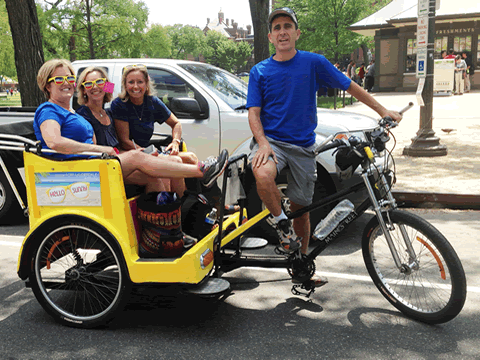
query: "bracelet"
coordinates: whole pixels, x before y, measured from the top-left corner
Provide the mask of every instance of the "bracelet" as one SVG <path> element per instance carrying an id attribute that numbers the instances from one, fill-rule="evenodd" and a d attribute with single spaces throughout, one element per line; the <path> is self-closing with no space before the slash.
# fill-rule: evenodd
<path id="1" fill-rule="evenodd" d="M 180 146 L 181 140 L 175 138 L 171 140 L 173 141 L 171 142 L 177 142 Z"/>

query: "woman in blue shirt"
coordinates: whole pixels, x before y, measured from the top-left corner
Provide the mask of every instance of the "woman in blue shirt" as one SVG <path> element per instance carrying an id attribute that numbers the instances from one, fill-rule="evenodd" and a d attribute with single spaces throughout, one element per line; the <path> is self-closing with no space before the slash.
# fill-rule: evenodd
<path id="1" fill-rule="evenodd" d="M 196 164 L 198 160 L 194 153 L 189 152 L 180 154 L 179 149 L 182 133 L 182 126 L 176 117 L 167 107 L 155 94 L 146 66 L 142 65 L 129 65 L 123 68 L 122 81 L 122 90 L 118 97 L 112 102 L 111 107 L 112 114 L 114 119 L 118 138 L 121 146 L 125 150 L 130 150 L 138 147 L 136 146 L 147 147 L 153 134 L 155 121 L 160 124 L 167 123 L 172 129 L 172 142 L 166 149 L 172 155 L 176 155 L 181 157 L 184 163 Z"/>

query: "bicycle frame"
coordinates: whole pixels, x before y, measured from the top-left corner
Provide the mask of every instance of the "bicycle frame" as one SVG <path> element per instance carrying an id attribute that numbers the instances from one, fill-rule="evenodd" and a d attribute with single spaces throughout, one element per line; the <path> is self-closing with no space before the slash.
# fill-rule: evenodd
<path id="1" fill-rule="evenodd" d="M 394 209 L 398 206 L 390 190 L 390 186 L 384 174 L 380 171 L 379 176 L 380 185 L 387 188 L 385 199 L 378 199 L 369 177 L 374 174 L 369 165 L 369 159 L 365 159 L 362 164 L 362 172 L 361 176 L 363 181 L 329 196 L 312 204 L 287 215 L 288 219 L 294 219 L 310 211 L 319 209 L 327 205 L 341 200 L 350 194 L 367 189 L 368 196 L 362 203 L 355 208 L 354 212 L 341 221 L 331 233 L 309 252 L 303 260 L 307 262 L 312 261 L 337 239 L 340 233 L 351 223 L 364 213 L 368 208 L 372 207 L 386 236 L 387 241 L 397 269 L 404 270 L 382 214 L 387 211 L 386 208 Z M 283 256 L 256 257 L 252 256 L 241 257 L 240 245 L 237 240 L 236 252 L 231 256 L 220 252 L 220 246 L 216 246 L 215 267 L 217 274 L 221 271 L 230 271 L 242 267 L 256 267 L 279 268 L 289 267 L 297 253 L 287 257 Z M 226 239 L 222 239 L 222 234 L 218 235 L 219 245 L 230 242 L 234 238 L 238 238 L 247 230 L 270 215 L 270 212 L 266 209 L 244 223 L 239 225 L 232 233 L 228 234 Z M 411 257 L 416 258 L 413 248 L 404 229 L 401 230 Z M 224 202 L 220 206 L 220 230 L 222 227 Z M 227 170 L 224 176 L 222 193 L 225 194 L 226 188 Z M 244 202 L 240 201 L 241 212 L 243 212 Z M 408 266 L 412 268 L 417 264 L 413 263 Z M 246 167 L 246 154 L 244 159 Z M 232 162 L 238 160 L 234 158 Z"/>

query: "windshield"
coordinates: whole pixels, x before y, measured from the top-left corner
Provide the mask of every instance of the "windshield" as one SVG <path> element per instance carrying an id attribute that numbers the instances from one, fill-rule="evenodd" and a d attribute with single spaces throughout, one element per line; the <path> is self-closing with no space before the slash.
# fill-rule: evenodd
<path id="1" fill-rule="evenodd" d="M 204 84 L 210 89 L 233 109 L 235 109 L 245 105 L 247 97 L 247 84 L 242 80 L 226 71 L 207 64 L 178 64 L 180 66 Z"/>

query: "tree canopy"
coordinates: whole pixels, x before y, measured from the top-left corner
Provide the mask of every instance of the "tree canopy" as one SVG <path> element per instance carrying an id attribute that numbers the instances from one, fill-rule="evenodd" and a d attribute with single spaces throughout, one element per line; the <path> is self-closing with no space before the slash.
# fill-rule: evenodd
<path id="1" fill-rule="evenodd" d="M 17 77 L 15 65 L 14 53 L 14 49 L 13 45 L 12 36 L 10 29 L 6 7 L 3 0 L 0 4 L 0 84 L 4 81 L 3 77 L 15 78 Z"/>
<path id="2" fill-rule="evenodd" d="M 377 1 L 371 0 L 282 0 L 278 6 L 288 6 L 295 10 L 299 24 L 299 27 L 302 33 L 297 43 L 297 48 L 300 49 L 315 52 L 322 52 L 328 59 L 338 61 L 341 55 L 350 53 L 357 48 L 368 43 L 371 39 L 355 33 L 347 29 L 351 25 L 360 20 L 377 11 L 392 0 L 381 0 Z"/>

